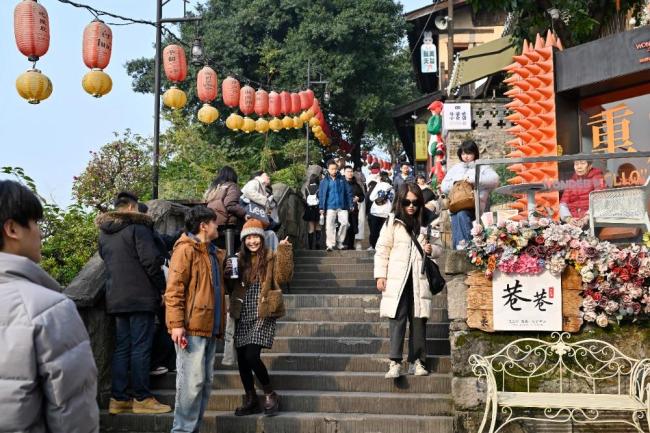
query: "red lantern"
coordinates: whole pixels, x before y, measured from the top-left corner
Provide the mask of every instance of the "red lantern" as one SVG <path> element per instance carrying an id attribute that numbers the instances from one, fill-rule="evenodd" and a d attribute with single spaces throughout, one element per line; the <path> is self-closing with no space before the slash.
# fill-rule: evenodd
<path id="1" fill-rule="evenodd" d="M 83 46 L 82 51 L 84 64 L 89 68 L 94 69 L 103 69 L 107 67 L 110 61 L 112 48 L 112 31 L 105 23 L 99 20 L 94 20 L 86 26 L 83 33 Z"/>
<path id="2" fill-rule="evenodd" d="M 17 4 L 14 10 L 14 33 L 17 47 L 22 54 L 28 57 L 29 61 L 36 62 L 42 56 L 46 54 L 49 48 L 50 37 L 49 22 L 48 14 L 45 8 L 34 0 L 24 0 Z"/>
<path id="3" fill-rule="evenodd" d="M 239 106 L 240 94 L 240 85 L 239 81 L 232 77 L 228 76 L 222 83 L 222 94 L 223 100 L 225 105 L 232 108 Z"/>
<path id="4" fill-rule="evenodd" d="M 314 98 L 313 101 L 311 108 L 316 117 L 319 113 L 321 113 L 319 102 L 317 98 Z"/>
<path id="5" fill-rule="evenodd" d="M 213 69 L 208 66 L 204 66 L 197 74 L 197 94 L 199 99 L 204 103 L 208 103 L 214 100 L 218 94 L 218 80 L 217 73 Z"/>
<path id="6" fill-rule="evenodd" d="M 244 115 L 248 115 L 254 113 L 255 103 L 255 91 L 250 85 L 246 85 L 240 89 L 239 106 L 240 110 Z"/>
<path id="7" fill-rule="evenodd" d="M 163 51 L 163 61 L 164 71 L 168 80 L 176 83 L 185 80 L 187 73 L 187 63 L 184 49 L 178 45 L 171 44 L 165 47 Z"/>
<path id="8" fill-rule="evenodd" d="M 320 110 L 315 116 L 318 120 L 321 126 L 325 125 L 325 119 L 323 114 Z"/>
<path id="9" fill-rule="evenodd" d="M 299 114 L 301 110 L 301 102 L 300 97 L 298 93 L 292 93 L 290 94 L 291 98 L 291 112 L 294 114 Z"/>
<path id="10" fill-rule="evenodd" d="M 366 158 L 367 163 L 368 165 L 372 165 L 374 161 L 373 155 L 369 154 L 368 154 Z"/>
<path id="11" fill-rule="evenodd" d="M 321 127 L 323 131 L 327 137 L 331 137 L 332 135 L 332 131 L 327 122 L 323 122 L 321 125 Z"/>
<path id="12" fill-rule="evenodd" d="M 308 89 L 300 93 L 301 103 L 301 109 L 304 110 L 308 110 L 313 104 L 314 98 L 314 94 L 312 90 Z"/>
<path id="13" fill-rule="evenodd" d="M 254 109 L 255 113 L 259 116 L 263 116 L 267 114 L 269 109 L 269 94 L 265 90 L 259 89 L 255 94 L 255 102 Z"/>
<path id="14" fill-rule="evenodd" d="M 286 91 L 282 91 L 280 94 L 281 105 L 281 109 L 282 113 L 286 115 L 291 114 L 292 104 L 290 93 Z"/>
<path id="15" fill-rule="evenodd" d="M 282 112 L 280 96 L 277 92 L 271 91 L 269 94 L 269 103 L 268 112 L 271 116 L 276 117 L 281 116 Z"/>

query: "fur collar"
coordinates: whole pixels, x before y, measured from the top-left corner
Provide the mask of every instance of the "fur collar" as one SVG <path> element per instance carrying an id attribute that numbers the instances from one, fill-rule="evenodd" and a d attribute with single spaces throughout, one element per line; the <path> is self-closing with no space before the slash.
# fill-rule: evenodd
<path id="1" fill-rule="evenodd" d="M 114 233 L 130 225 L 138 224 L 148 226 L 146 227 L 153 228 L 153 220 L 149 215 L 138 212 L 120 211 L 116 211 L 114 212 L 109 212 L 99 215 L 95 220 L 95 224 L 103 231 L 109 233 Z"/>

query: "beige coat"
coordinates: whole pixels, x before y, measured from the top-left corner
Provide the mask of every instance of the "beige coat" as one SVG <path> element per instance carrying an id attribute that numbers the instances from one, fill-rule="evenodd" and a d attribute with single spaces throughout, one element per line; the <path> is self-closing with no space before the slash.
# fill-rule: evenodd
<path id="1" fill-rule="evenodd" d="M 422 264 L 422 257 L 402 223 L 391 213 L 388 218 L 387 223 L 383 225 L 376 246 L 376 251 L 374 259 L 374 278 L 386 278 L 386 289 L 382 294 L 380 309 L 380 317 L 395 318 L 400 299 L 410 271 L 413 277 L 414 317 L 419 318 L 429 318 L 430 314 L 432 297 L 425 274 L 421 274 Z M 434 242 L 431 257 L 436 258 L 442 254 L 442 247 Z M 418 240 L 423 247 L 426 238 L 425 234 L 418 234 Z"/>

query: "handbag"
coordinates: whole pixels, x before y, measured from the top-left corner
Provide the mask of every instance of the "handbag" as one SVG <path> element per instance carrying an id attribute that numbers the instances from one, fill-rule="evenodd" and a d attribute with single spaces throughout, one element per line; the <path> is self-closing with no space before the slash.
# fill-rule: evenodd
<path id="1" fill-rule="evenodd" d="M 421 273 L 426 275 L 432 295 L 435 295 L 441 292 L 445 286 L 446 282 L 441 273 L 437 264 L 425 254 L 420 244 L 415 236 L 412 232 L 408 232 L 412 240 L 421 255 L 423 259 L 423 263 Z"/>
<path id="2" fill-rule="evenodd" d="M 461 210 L 469 210 L 474 209 L 475 202 L 473 186 L 472 184 L 465 180 L 461 180 L 454 183 L 454 184 L 448 197 L 449 199 L 449 204 L 448 208 L 450 212 L 455 213 Z"/>
<path id="3" fill-rule="evenodd" d="M 262 221 L 265 227 L 268 227 L 269 223 L 270 223 L 268 215 L 264 206 L 262 206 L 254 202 L 249 200 L 241 199 L 240 203 L 245 210 L 247 216 Z"/>

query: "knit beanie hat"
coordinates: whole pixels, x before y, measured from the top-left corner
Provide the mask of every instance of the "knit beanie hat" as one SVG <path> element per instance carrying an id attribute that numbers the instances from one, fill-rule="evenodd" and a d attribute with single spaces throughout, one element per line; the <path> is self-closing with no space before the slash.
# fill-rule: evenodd
<path id="1" fill-rule="evenodd" d="M 263 222 L 259 220 L 254 218 L 250 218 L 243 226 L 240 237 L 242 241 L 249 235 L 258 235 L 264 238 L 264 227 Z"/>

